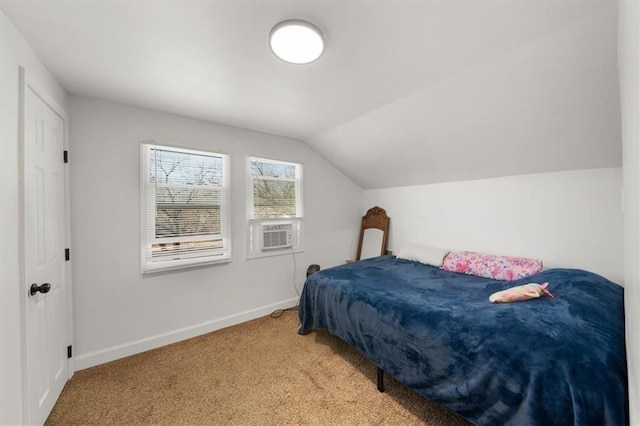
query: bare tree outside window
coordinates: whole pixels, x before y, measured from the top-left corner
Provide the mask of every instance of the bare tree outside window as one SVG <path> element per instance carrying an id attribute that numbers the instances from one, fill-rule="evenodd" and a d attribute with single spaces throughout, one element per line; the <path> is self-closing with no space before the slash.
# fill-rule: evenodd
<path id="1" fill-rule="evenodd" d="M 296 217 L 296 165 L 287 163 L 266 161 L 262 161 L 253 158 L 250 162 L 250 170 L 253 181 L 253 199 L 254 219 L 291 218 Z"/>

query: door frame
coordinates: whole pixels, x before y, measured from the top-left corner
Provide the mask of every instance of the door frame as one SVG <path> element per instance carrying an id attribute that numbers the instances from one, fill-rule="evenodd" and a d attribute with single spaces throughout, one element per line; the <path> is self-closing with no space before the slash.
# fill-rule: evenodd
<path id="1" fill-rule="evenodd" d="M 40 87 L 36 78 L 31 79 L 24 67 L 20 65 L 19 69 L 18 146 L 18 154 L 19 162 L 18 166 L 19 226 L 19 244 L 18 251 L 19 255 L 20 285 L 20 328 L 22 361 L 22 403 L 23 419 L 25 424 L 31 424 L 31 413 L 30 408 L 27 357 L 27 304 L 28 304 L 25 262 L 25 232 L 24 161 L 26 102 L 26 92 L 30 89 L 63 120 L 63 144 L 65 152 L 69 150 L 69 117 L 65 105 L 60 105 L 49 93 L 44 87 Z M 67 293 L 66 298 L 66 313 L 67 345 L 73 346 L 73 297 L 71 260 L 65 262 L 63 278 Z M 64 190 L 65 198 L 64 203 L 65 247 L 71 248 L 70 192 L 69 166 L 67 162 L 64 166 Z M 74 357 L 67 358 L 68 368 L 68 376 L 65 381 L 71 378 L 74 373 Z"/>

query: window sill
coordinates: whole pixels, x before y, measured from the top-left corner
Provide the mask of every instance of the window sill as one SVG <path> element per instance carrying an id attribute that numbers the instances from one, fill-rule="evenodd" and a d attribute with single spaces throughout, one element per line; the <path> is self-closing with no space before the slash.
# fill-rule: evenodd
<path id="1" fill-rule="evenodd" d="M 152 275 L 157 273 L 168 272 L 187 269 L 218 265 L 229 263 L 232 261 L 231 256 L 220 259 L 192 262 L 177 262 L 172 265 L 165 265 L 161 264 L 143 267 L 142 267 L 141 271 L 141 275 Z"/>
<path id="2" fill-rule="evenodd" d="M 276 249 L 272 250 L 264 251 L 257 253 L 247 254 L 246 260 L 250 260 L 271 257 L 279 256 L 284 255 L 290 255 L 304 252 L 304 248 L 289 248 L 285 249 Z"/>

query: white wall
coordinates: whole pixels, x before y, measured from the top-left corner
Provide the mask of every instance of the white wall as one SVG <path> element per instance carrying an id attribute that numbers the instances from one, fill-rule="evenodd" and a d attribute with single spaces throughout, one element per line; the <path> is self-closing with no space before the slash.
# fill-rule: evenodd
<path id="1" fill-rule="evenodd" d="M 66 93 L 43 65 L 4 13 L 0 10 L 0 189 L 0 379 L 0 424 L 20 424 L 23 420 L 23 343 L 22 339 L 24 298 L 26 286 L 21 282 L 20 259 L 20 214 L 19 207 L 20 185 L 19 126 L 19 67 L 24 67 L 26 82 L 37 90 L 62 115 L 66 115 Z"/>
<path id="2" fill-rule="evenodd" d="M 639 248 L 640 232 L 640 133 L 639 125 L 640 107 L 640 3 L 633 1 L 622 1 L 619 5 L 619 63 L 622 122 L 623 156 L 624 216 L 624 258 L 625 300 L 627 357 L 629 381 L 629 393 L 630 425 L 640 425 L 640 329 L 638 325 L 640 321 L 640 252 Z"/>
<path id="3" fill-rule="evenodd" d="M 325 267 L 341 263 L 355 254 L 361 214 L 362 190 L 302 142 L 285 138 L 73 95 L 70 99 L 71 117 L 70 163 L 72 175 L 72 211 L 73 235 L 71 254 L 73 264 L 76 367 L 79 369 L 266 314 L 277 308 L 295 306 L 298 296 L 293 286 L 295 260 L 295 284 L 301 290 L 307 266 L 313 262 Z M 139 274 L 139 139 L 149 137 L 161 142 L 228 153 L 231 160 L 231 218 L 233 262 L 225 264 L 144 276 Z M 304 168 L 304 253 L 249 260 L 245 260 L 247 167 L 246 162 L 249 155 L 261 156 L 302 163 Z"/>
<path id="4" fill-rule="evenodd" d="M 621 166 L 620 117 L 616 62 L 617 14 L 615 2 L 509 1 L 445 2 L 429 7 L 445 17 L 451 9 L 460 8 L 460 24 L 474 10 L 476 22 L 483 22 L 476 35 L 480 41 L 495 31 L 496 50 L 469 51 L 476 43 L 461 44 L 459 49 L 452 48 L 461 40 L 476 33 L 462 23 L 459 27 L 449 25 L 451 32 L 433 29 L 433 37 L 444 50 L 423 48 L 433 66 L 422 73 L 424 83 L 405 95 L 311 137 L 311 146 L 366 189 L 393 187 L 547 172 Z M 521 31 L 514 29 L 521 37 L 530 24 L 549 30 L 509 49 L 501 50 L 506 27 L 522 21 Z M 571 8 L 574 20 L 551 31 L 551 26 L 565 8 Z M 456 69 L 443 72 L 442 67 L 453 62 L 446 60 L 452 52 L 463 53 Z M 515 19 L 509 25 L 493 27 L 500 9 Z M 406 74 L 416 76 L 416 70 L 411 68 Z M 543 10 L 547 11 L 548 16 L 536 15 Z"/>
<path id="5" fill-rule="evenodd" d="M 364 209 L 376 205 L 386 209 L 391 219 L 389 248 L 397 252 L 405 242 L 416 242 L 456 250 L 470 250 L 496 254 L 525 256 L 542 259 L 546 267 L 573 267 L 591 270 L 621 284 L 623 280 L 621 190 L 621 168 L 609 168 L 539 174 L 364 191 Z"/>
<path id="6" fill-rule="evenodd" d="M 8 25 L 6 16 L 0 11 L 2 22 L 0 41 L 1 66 L 0 71 L 1 84 L 0 89 L 1 100 L 0 187 L 0 349 L 0 377 L 0 424 L 20 423 L 22 419 L 22 360 L 20 326 L 21 320 L 21 301 L 19 292 L 20 274 L 18 265 L 19 259 L 17 250 L 12 249 L 19 244 L 18 223 L 18 90 L 19 79 L 17 55 L 5 34 Z"/>

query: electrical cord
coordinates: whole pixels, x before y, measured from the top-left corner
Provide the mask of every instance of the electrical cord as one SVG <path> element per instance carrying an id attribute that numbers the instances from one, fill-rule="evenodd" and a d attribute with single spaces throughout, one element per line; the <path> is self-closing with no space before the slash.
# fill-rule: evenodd
<path id="1" fill-rule="evenodd" d="M 295 255 L 293 247 L 291 247 L 291 252 L 293 263 L 293 276 L 292 285 L 299 299 L 301 295 L 296 284 L 296 279 L 297 267 Z"/>
<path id="2" fill-rule="evenodd" d="M 291 254 L 293 262 L 293 274 L 292 285 L 299 299 L 301 295 L 296 284 L 296 280 L 297 266 L 293 247 L 291 247 Z M 274 310 L 270 315 L 271 318 L 278 318 L 282 316 L 284 312 L 294 310 L 298 311 L 298 304 L 294 307 Z"/>
<path id="3" fill-rule="evenodd" d="M 295 307 L 280 309 L 277 310 L 271 313 L 270 316 L 272 318 L 278 318 L 282 316 L 286 311 L 296 311 L 298 310 L 298 306 L 295 306 Z"/>

